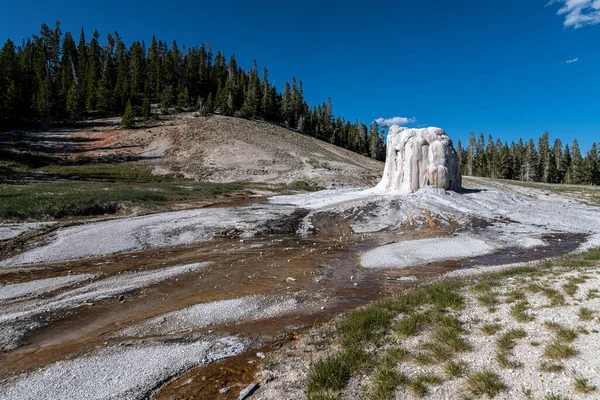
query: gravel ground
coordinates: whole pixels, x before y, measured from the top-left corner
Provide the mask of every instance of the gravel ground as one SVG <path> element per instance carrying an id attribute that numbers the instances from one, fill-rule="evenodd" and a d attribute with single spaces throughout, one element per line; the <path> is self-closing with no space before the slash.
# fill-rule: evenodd
<path id="1" fill-rule="evenodd" d="M 465 307 L 454 314 L 464 323 L 464 335 L 472 350 L 455 354 L 454 360 L 464 361 L 471 374 L 488 369 L 497 374 L 505 387 L 494 398 L 500 400 L 525 399 L 600 399 L 600 298 L 597 291 L 600 286 L 600 267 L 563 268 L 555 267 L 537 276 L 515 276 L 506 278 L 492 288 L 499 300 L 492 310 L 480 304 L 478 297 L 482 294 L 469 285 L 460 290 L 465 299 Z M 259 399 L 306 398 L 306 381 L 310 365 L 318 359 L 336 352 L 336 347 L 327 339 L 335 328 L 334 323 L 310 332 L 284 350 L 272 355 L 269 364 L 258 374 L 261 385 Z M 413 360 L 398 363 L 397 371 L 410 378 L 423 374 L 432 374 L 442 379 L 439 385 L 428 384 L 425 398 L 437 400 L 476 398 L 489 398 L 484 396 L 474 396 L 469 392 L 466 377 L 448 378 L 442 364 L 425 365 Z M 367 351 L 382 354 L 387 346 L 406 348 L 412 356 L 420 353 L 422 344 L 430 339 L 431 329 L 413 337 L 403 337 L 390 330 L 382 341 L 384 345 L 377 348 L 367 347 Z M 564 328 L 573 329 L 575 337 L 568 344 L 576 350 L 575 356 L 560 359 L 550 359 L 545 353 L 546 346 L 556 340 L 556 334 L 546 323 L 560 324 Z M 509 357 L 515 366 L 501 367 L 496 359 L 497 340 L 510 329 L 523 329 L 526 337 L 515 340 L 515 346 Z M 363 374 L 353 377 L 343 392 L 342 398 L 369 399 L 373 370 L 368 370 Z M 527 311 L 534 317 L 530 321 L 517 322 L 511 310 L 514 304 L 509 298 L 514 291 L 522 291 L 531 308 Z M 534 293 L 526 289 L 529 284 L 538 284 L 564 296 L 564 304 L 553 304 L 549 298 L 540 292 Z M 404 387 L 399 387 L 389 399 L 421 399 Z M 562 286 L 571 279 L 588 279 L 579 283 L 573 296 L 567 293 Z M 574 386 L 577 377 L 586 379 L 591 392 L 583 393 Z M 488 336 L 480 330 L 485 324 L 498 324 L 498 331 Z M 544 362 L 561 365 L 561 371 L 547 371 L 540 368 Z M 589 319 L 583 319 L 578 315 L 582 306 L 592 310 L 593 316 Z"/>
<path id="2" fill-rule="evenodd" d="M 511 304 L 502 304 L 497 307 L 497 311 L 490 313 L 487 308 L 478 305 L 475 293 L 467 293 L 467 306 L 463 313 L 467 321 L 481 321 L 477 326 L 481 326 L 486 323 L 500 323 L 502 331 L 493 336 L 486 336 L 474 327 L 468 339 L 476 351 L 460 355 L 460 359 L 466 361 L 472 370 L 490 369 L 497 372 L 507 386 L 507 390 L 498 395 L 495 399 L 504 400 L 524 398 L 523 389 L 531 389 L 535 398 L 541 398 L 549 393 L 572 399 L 599 398 L 600 393 L 586 394 L 576 393 L 573 384 L 575 373 L 590 380 L 590 385 L 600 388 L 600 339 L 598 313 L 600 309 L 600 298 L 586 299 L 585 293 L 591 289 L 599 289 L 600 279 L 595 269 L 590 280 L 580 285 L 576 295 L 571 300 L 568 296 L 565 306 L 550 306 L 548 299 L 540 294 L 528 294 L 527 298 L 532 306 L 531 314 L 535 314 L 535 321 L 523 323 L 517 322 L 510 312 Z M 543 355 L 545 346 L 553 340 L 554 336 L 551 330 L 544 326 L 544 322 L 554 322 L 575 330 L 584 330 L 588 333 L 580 333 L 571 345 L 579 352 L 575 357 L 557 362 L 564 364 L 564 370 L 560 372 L 544 372 L 539 369 L 541 361 L 550 361 Z M 527 335 L 525 339 L 518 340 L 514 352 L 514 360 L 523 365 L 519 368 L 502 368 L 495 362 L 495 341 L 504 331 L 523 328 Z M 428 399 L 445 399 L 458 397 L 464 387 L 464 379 L 447 381 L 441 386 L 432 388 Z M 547 276 L 540 281 L 559 291 L 569 276 L 578 276 L 578 273 L 569 273 L 559 276 Z M 589 321 L 581 321 L 577 315 L 580 307 L 586 307 L 595 311 L 596 317 Z M 508 282 L 506 290 L 524 286 L 518 278 Z"/>
<path id="3" fill-rule="evenodd" d="M 220 339 L 203 340 L 190 343 L 132 347 L 116 346 L 99 349 L 88 355 L 69 360 L 56 362 L 43 369 L 22 375 L 15 379 L 0 384 L 0 400 L 49 400 L 64 399 L 75 400 L 110 399 L 129 400 L 146 398 L 161 383 L 194 367 L 205 365 L 217 360 L 237 355 L 248 347 L 236 337 L 225 337 Z"/>
<path id="4" fill-rule="evenodd" d="M 59 230 L 51 241 L 47 244 L 0 262 L 0 267 L 7 267 L 28 264 L 76 259 L 132 251 L 197 243 L 209 240 L 216 234 L 229 230 L 237 230 L 245 238 L 264 231 L 269 232 L 291 217 L 296 210 L 296 207 L 280 205 L 276 206 L 259 204 L 244 207 L 203 209 L 172 212 L 92 223 Z"/>
<path id="5" fill-rule="evenodd" d="M 91 302 L 120 295 L 140 288 L 149 286 L 170 278 L 196 271 L 210 264 L 208 263 L 193 263 L 195 264 L 180 265 L 158 270 L 128 273 L 110 277 L 86 284 L 80 287 L 57 294 L 49 298 L 36 299 L 4 305 L 0 303 L 0 349 L 6 350 L 16 347 L 23 336 L 42 325 L 40 317 L 44 315 L 44 323 L 48 323 L 51 316 L 47 314 L 60 310 L 76 308 L 87 302 Z M 32 281 L 31 285 L 40 285 L 40 281 Z M 45 280 L 41 280 L 43 285 Z"/>
<path id="6" fill-rule="evenodd" d="M 52 291 L 77 283 L 92 279 L 98 276 L 96 274 L 82 274 L 78 275 L 71 275 L 45 279 L 31 281 L 22 283 L 6 285 L 0 285 L 0 304 L 4 301 L 14 299 L 21 299 L 30 296 L 35 296 Z"/>
<path id="7" fill-rule="evenodd" d="M 251 320 L 264 320 L 296 311 L 301 307 L 306 308 L 307 304 L 300 304 L 296 296 L 292 295 L 284 296 L 269 296 L 258 295 L 199 304 L 184 309 L 163 314 L 118 332 L 116 336 L 144 336 L 173 334 L 215 325 L 241 322 Z"/>
<path id="8" fill-rule="evenodd" d="M 18 236 L 26 232 L 40 228 L 54 223 L 48 222 L 36 222 L 34 223 L 12 224 L 0 224 L 0 241 L 10 239 Z"/>

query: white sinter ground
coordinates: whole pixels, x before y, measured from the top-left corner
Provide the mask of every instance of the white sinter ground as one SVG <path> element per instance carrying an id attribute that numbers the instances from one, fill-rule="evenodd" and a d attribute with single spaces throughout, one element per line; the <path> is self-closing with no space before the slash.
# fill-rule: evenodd
<path id="1" fill-rule="evenodd" d="M 13 380 L 12 384 L 0 388 L 0 400 L 53 400 L 58 399 L 81 400 L 130 400 L 147 398 L 160 382 L 184 372 L 194 367 L 205 365 L 217 360 L 237 355 L 248 348 L 246 344 L 234 337 L 225 337 L 218 339 L 196 341 L 191 343 L 128 347 L 114 346 L 100 349 L 89 354 L 75 359 L 56 362 L 40 370 L 24 374 Z"/>

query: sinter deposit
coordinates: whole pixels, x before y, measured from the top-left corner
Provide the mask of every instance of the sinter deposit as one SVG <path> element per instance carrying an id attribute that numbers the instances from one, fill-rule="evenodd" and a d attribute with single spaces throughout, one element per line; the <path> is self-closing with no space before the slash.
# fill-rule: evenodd
<path id="1" fill-rule="evenodd" d="M 421 129 L 410 129 L 392 125 L 387 137 L 387 155 L 383 178 L 376 189 L 384 192 L 397 191 L 404 193 L 412 193 L 426 186 L 432 186 L 455 191 L 461 189 L 461 175 L 459 161 L 451 140 L 442 129 L 433 127 Z"/>

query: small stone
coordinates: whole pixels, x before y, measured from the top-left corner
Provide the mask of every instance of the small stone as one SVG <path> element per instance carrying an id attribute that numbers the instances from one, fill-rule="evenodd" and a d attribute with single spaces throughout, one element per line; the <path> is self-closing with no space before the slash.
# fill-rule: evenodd
<path id="1" fill-rule="evenodd" d="M 259 352 L 255 354 L 257 355 L 256 356 L 262 359 L 264 359 L 266 356 L 264 352 Z"/>
<path id="2" fill-rule="evenodd" d="M 292 277 L 287 277 L 289 278 L 286 278 L 285 282 L 295 282 L 296 280 L 296 279 Z"/>
<path id="3" fill-rule="evenodd" d="M 238 400 L 243 400 L 247 398 L 253 392 L 258 388 L 258 384 L 256 383 L 251 383 L 251 384 L 241 391 L 238 397 Z"/>
<path id="4" fill-rule="evenodd" d="M 228 387 L 224 387 L 226 388 L 222 388 L 218 391 L 221 393 L 226 393 L 231 389 Z"/>

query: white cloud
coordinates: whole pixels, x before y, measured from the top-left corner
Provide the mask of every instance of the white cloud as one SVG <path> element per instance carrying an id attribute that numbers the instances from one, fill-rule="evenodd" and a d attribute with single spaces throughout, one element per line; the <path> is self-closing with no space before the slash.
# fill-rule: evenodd
<path id="1" fill-rule="evenodd" d="M 414 123 L 416 122 L 416 118 L 397 117 L 393 117 L 391 118 L 379 118 L 374 121 L 380 125 L 384 125 L 388 126 L 397 125 L 405 125 L 409 123 Z"/>
<path id="2" fill-rule="evenodd" d="M 549 6 L 557 3 L 563 6 L 558 10 L 557 15 L 564 15 L 565 19 L 563 23 L 566 28 L 572 27 L 576 29 L 589 25 L 600 24 L 600 0 L 551 0 L 545 5 Z"/>
<path id="3" fill-rule="evenodd" d="M 570 64 L 575 63 L 579 61 L 579 58 L 575 58 L 573 59 L 567 60 L 563 63 L 567 64 Z"/>

